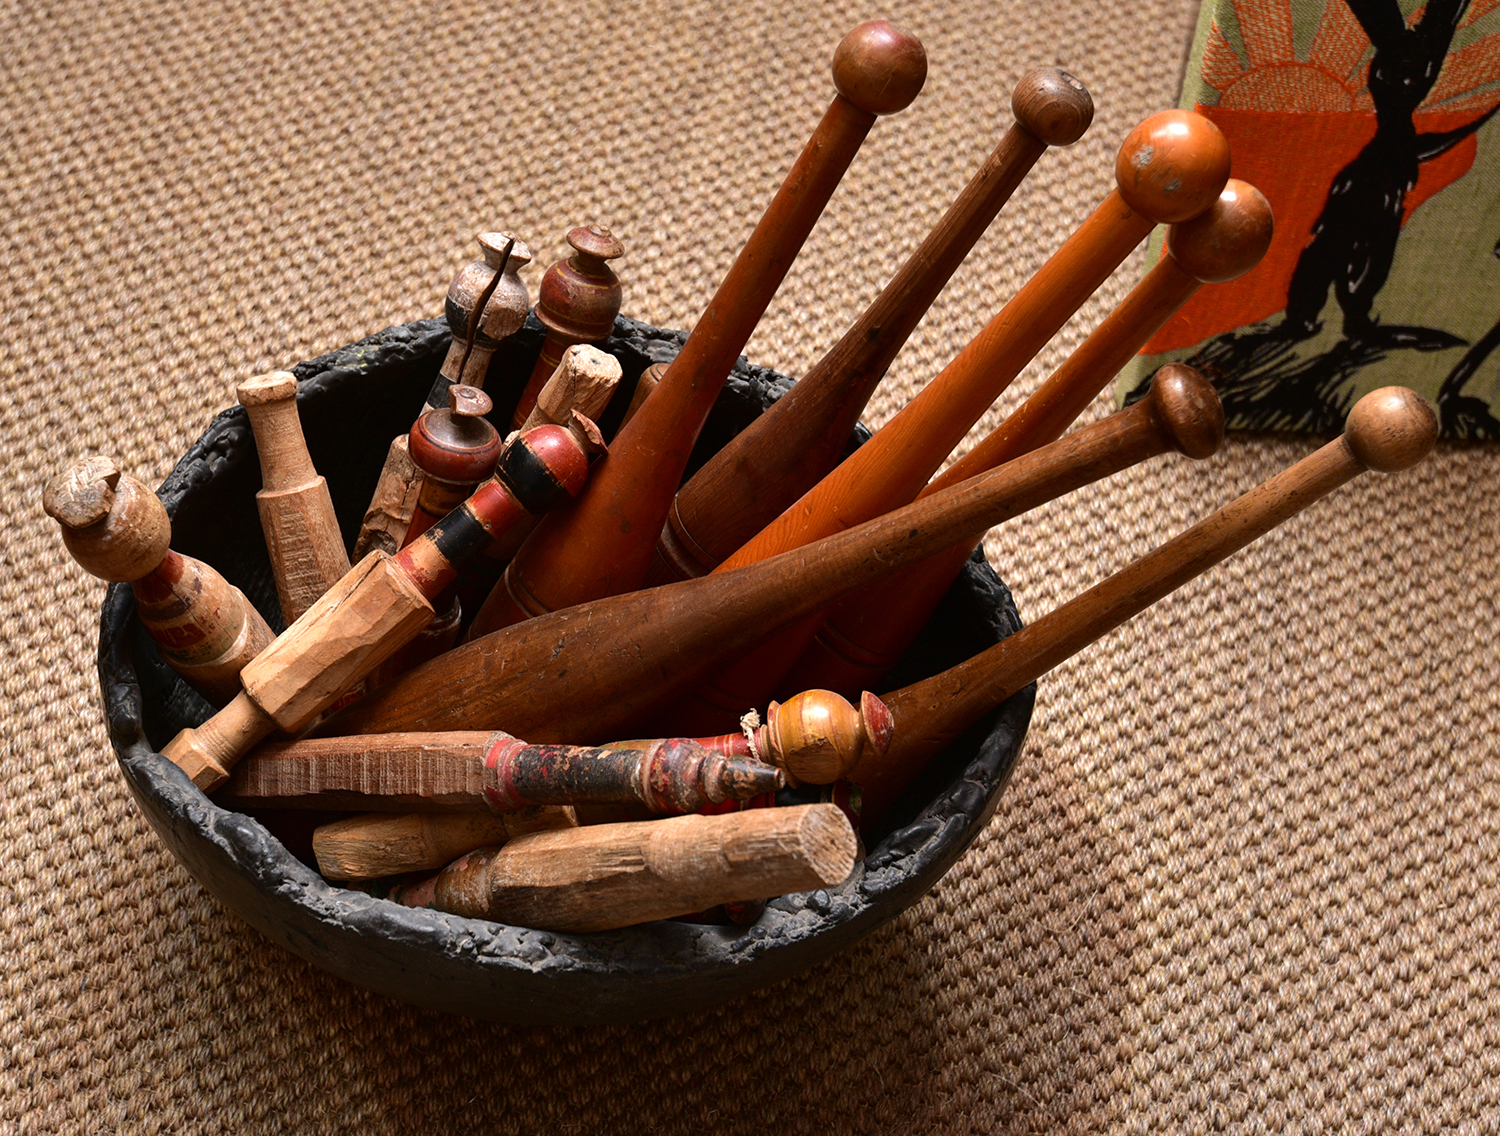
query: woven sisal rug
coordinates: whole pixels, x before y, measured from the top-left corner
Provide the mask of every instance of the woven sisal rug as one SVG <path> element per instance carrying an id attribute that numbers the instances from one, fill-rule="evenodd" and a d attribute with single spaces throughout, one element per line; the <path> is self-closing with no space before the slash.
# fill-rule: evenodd
<path id="1" fill-rule="evenodd" d="M 429 6 L 365 0 L 340 5 L 65 3 L 45 8 L 0 3 L 0 258 L 6 349 L 0 354 L 3 772 L 0 782 L 0 1129 L 7 1131 L 975 1132 L 1044 1130 L 1493 1131 L 1500 1113 L 1500 846 L 1495 567 L 1500 558 L 1500 453 L 1446 447 L 1410 476 L 1362 479 L 1045 678 L 1027 750 L 991 828 L 936 892 L 857 948 L 799 978 L 701 1015 L 612 1029 L 513 1029 L 420 1012 L 344 984 L 271 946 L 208 898 L 164 851 L 131 804 L 106 743 L 92 663 L 102 586 L 68 561 L 40 505 L 40 485 L 72 454 L 108 453 L 155 485 L 245 375 L 290 364 L 394 323 L 435 314 L 478 229 L 509 226 L 533 244 L 532 290 L 573 224 L 599 220 L 623 238 L 627 313 L 665 327 L 689 327 L 832 94 L 827 64 L 839 35 L 866 16 L 888 13 L 924 39 L 932 66 L 926 91 L 907 112 L 878 124 L 746 353 L 797 374 L 831 344 L 923 235 L 1009 123 L 1009 88 L 1032 63 L 1062 63 L 1091 86 L 1099 114 L 1083 142 L 1044 158 L 894 365 L 867 418 L 877 426 L 959 349 L 1107 191 L 1115 146 L 1139 117 L 1174 102 L 1194 12 L 1189 2 L 911 3 L 893 10 L 757 2 Z M 989 551 L 1028 616 L 1039 614 L 1310 450 L 1310 440 L 1237 436 L 1209 463 L 1162 460 L 1028 515 L 991 538 Z M 1000 401 L 987 426 L 1034 387 L 1139 275 L 1139 251 Z"/>

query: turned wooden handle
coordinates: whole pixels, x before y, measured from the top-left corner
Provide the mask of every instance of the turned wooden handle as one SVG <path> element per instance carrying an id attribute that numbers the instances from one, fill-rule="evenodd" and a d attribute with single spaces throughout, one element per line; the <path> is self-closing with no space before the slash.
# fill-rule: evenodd
<path id="1" fill-rule="evenodd" d="M 290 372 L 279 371 L 253 377 L 237 387 L 237 398 L 249 415 L 262 470 L 263 485 L 256 498 L 284 621 L 289 624 L 297 619 L 312 603 L 349 570 L 350 565 L 326 481 L 314 467 L 301 426 L 296 403 L 297 380 Z"/>
<path id="2" fill-rule="evenodd" d="M 1222 134 L 1204 117 L 1185 111 L 1166 111 L 1149 118 L 1128 135 L 1116 159 L 1116 188 L 957 357 L 864 445 L 719 566 L 718 571 L 742 566 L 872 518 L 913 499 L 942 461 L 1021 370 L 1157 223 L 1186 221 L 1212 207 L 1229 176 L 1229 151 Z"/>
<path id="3" fill-rule="evenodd" d="M 839 92 L 660 383 L 611 443 L 611 449 L 576 505 L 543 521 L 506 573 L 514 595 L 529 597 L 532 610 L 554 611 L 582 601 L 633 590 L 643 582 L 669 508 L 697 436 L 732 367 L 877 116 L 900 110 L 914 99 L 926 77 L 926 57 L 920 43 L 884 20 L 863 23 L 842 40 L 833 58 L 834 81 Z M 516 603 L 495 626 L 523 619 L 532 612 Z"/>
<path id="4" fill-rule="evenodd" d="M 935 677 L 884 696 L 895 720 L 894 742 L 884 756 L 863 761 L 853 775 L 865 793 L 866 818 L 878 817 L 932 758 L 989 710 L 1093 641 L 1365 470 L 1399 471 L 1417 463 L 1431 450 L 1439 431 L 1436 415 L 1424 399 L 1406 388 L 1390 387 L 1367 394 L 1351 411 L 1343 435 L 1118 572 L 983 653 Z"/>
<path id="5" fill-rule="evenodd" d="M 541 805 L 639 803 L 654 813 L 681 813 L 777 791 L 786 783 L 775 767 L 742 756 L 713 751 L 689 739 L 651 739 L 600 747 L 530 744 L 505 733 L 457 732 L 399 733 L 313 738 L 263 746 L 237 764 L 220 800 L 239 806 L 426 812 L 486 810 L 506 813 Z"/>
<path id="6" fill-rule="evenodd" d="M 273 638 L 270 628 L 248 599 L 211 566 L 170 550 L 171 522 L 159 498 L 141 482 L 123 473 L 111 457 L 91 457 L 75 461 L 47 484 L 43 496 L 44 509 L 59 523 L 64 546 L 84 569 L 105 580 L 131 583 L 138 617 L 156 644 L 162 659 L 217 707 L 229 702 L 240 689 L 239 672 Z"/>
<path id="7" fill-rule="evenodd" d="M 910 334 L 982 234 L 1048 146 L 1066 146 L 1080 138 L 1092 120 L 1093 103 L 1082 82 L 1055 67 L 1043 67 L 1024 75 L 1013 94 L 1014 124 L 927 237 L 838 343 L 785 395 L 715 455 L 675 496 L 649 582 L 662 583 L 704 574 L 746 542 L 833 467 L 870 396 Z"/>
<path id="8" fill-rule="evenodd" d="M 839 884 L 852 873 L 858 844 L 850 822 L 835 805 L 820 804 L 785 808 L 751 810 L 718 816 L 693 816 L 531 833 L 513 839 L 500 848 L 463 856 L 427 885 L 400 891 L 391 897 L 411 906 L 429 906 L 460 915 L 549 930 L 575 932 L 604 930 L 698 912 L 725 902 L 752 900 Z"/>

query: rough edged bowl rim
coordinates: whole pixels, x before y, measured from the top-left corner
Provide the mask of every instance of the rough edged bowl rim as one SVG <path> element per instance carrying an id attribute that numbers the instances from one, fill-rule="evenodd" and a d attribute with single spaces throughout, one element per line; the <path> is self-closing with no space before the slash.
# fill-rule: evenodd
<path id="1" fill-rule="evenodd" d="M 339 977 L 403 1001 L 463 1016 L 521 1024 L 597 1024 L 646 1019 L 704 1008 L 805 970 L 895 917 L 932 888 L 988 823 L 1020 752 L 1034 703 L 1034 684 L 1010 699 L 971 733 L 976 751 L 960 773 L 910 821 L 883 837 L 844 885 L 772 901 L 758 924 L 745 929 L 665 922 L 614 931 L 572 935 L 512 927 L 401 906 L 331 885 L 287 851 L 257 820 L 216 806 L 146 740 L 143 722 L 144 699 L 130 643 L 134 604 L 128 585 L 115 584 L 102 605 L 98 666 L 110 738 L 132 794 L 159 837 L 205 889 L 275 943 Z M 385 367 L 439 365 L 449 337 L 442 320 L 397 326 L 299 367 L 299 401 L 329 398 Z M 211 485 L 224 461 L 247 436 L 243 409 L 236 407 L 217 416 L 158 491 L 170 512 Z M 622 318 L 610 343 L 617 351 L 637 350 L 650 358 L 671 358 L 683 337 Z M 732 380 L 784 386 L 790 381 L 741 361 Z M 1004 585 L 999 614 L 1008 611 L 1012 630 L 1020 624 Z"/>

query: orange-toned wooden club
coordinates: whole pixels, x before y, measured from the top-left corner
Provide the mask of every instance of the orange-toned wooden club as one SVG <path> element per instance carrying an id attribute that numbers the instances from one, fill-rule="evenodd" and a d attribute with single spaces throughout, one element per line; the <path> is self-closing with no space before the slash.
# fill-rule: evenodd
<path id="1" fill-rule="evenodd" d="M 893 743 L 882 752 L 868 751 L 851 776 L 864 790 L 864 817 L 876 820 L 933 758 L 986 712 L 1092 642 L 1367 469 L 1393 473 L 1418 463 L 1431 449 L 1439 432 L 1436 414 L 1422 398 L 1406 388 L 1387 387 L 1363 397 L 1351 411 L 1343 435 L 1113 575 L 983 653 L 935 677 L 883 696 L 894 718 Z"/>
<path id="2" fill-rule="evenodd" d="M 646 714 L 671 708 L 709 670 L 843 595 L 1040 503 L 1167 448 L 1200 454 L 1213 451 L 1222 436 L 1222 414 L 1211 388 L 1199 379 L 1198 386 L 1156 384 L 1143 402 L 987 474 L 839 534 L 745 568 L 581 604 L 491 633 L 430 662 L 322 723 L 319 733 L 502 729 L 535 742 L 591 743 L 618 736 Z"/>
<path id="3" fill-rule="evenodd" d="M 988 437 L 926 486 L 924 496 L 1007 461 L 1059 437 L 1111 379 L 1202 284 L 1233 280 L 1258 264 L 1270 243 L 1273 227 L 1271 208 L 1259 191 L 1242 181 L 1232 178 L 1208 213 L 1169 228 L 1165 256 L 1053 375 Z M 877 686 L 925 624 L 976 546 L 966 542 L 884 581 L 840 604 L 779 686 L 786 691 L 820 686 L 849 693 Z"/>
<path id="4" fill-rule="evenodd" d="M 659 535 L 696 438 L 733 365 L 877 116 L 894 113 L 911 104 L 926 78 L 926 56 L 919 41 L 887 22 L 879 19 L 859 25 L 840 42 L 833 59 L 834 84 L 839 92 L 676 358 L 631 421 L 619 432 L 577 504 L 543 523 L 522 548 L 476 620 L 475 634 L 583 601 L 631 590 L 643 583 Z"/>
<path id="5" fill-rule="evenodd" d="M 1068 146 L 1082 136 L 1092 120 L 1093 103 L 1082 82 L 1055 67 L 1042 67 L 1025 74 L 1012 95 L 1014 123 L 928 236 L 839 342 L 778 401 L 708 461 L 676 495 L 647 582 L 657 584 L 704 574 L 730 555 L 816 483 L 836 463 L 863 408 L 885 372 L 941 290 L 1024 177 L 1049 146 Z"/>
<path id="6" fill-rule="evenodd" d="M 1116 189 L 949 365 L 865 444 L 721 565 L 719 570 L 741 566 L 866 520 L 912 500 L 957 443 L 1028 362 L 1157 223 L 1182 223 L 1210 209 L 1229 177 L 1229 150 L 1222 134 L 1209 120 L 1187 111 L 1165 111 L 1148 118 L 1128 135 L 1116 160 Z"/>
<path id="7" fill-rule="evenodd" d="M 1156 222 L 1188 220 L 1212 208 L 1228 178 L 1228 148 L 1217 128 L 1201 116 L 1177 110 L 1156 115 L 1132 131 L 1116 158 L 1117 187 L 1105 202 L 938 377 L 923 390 L 865 445 L 723 563 L 720 569 L 746 564 L 879 514 L 913 499 L 950 450 L 1032 357 Z M 814 637 L 821 621 L 811 618 L 715 676 L 698 694 L 704 710 L 683 724 L 687 732 L 722 729 L 732 706 L 759 703 L 771 693 Z"/>

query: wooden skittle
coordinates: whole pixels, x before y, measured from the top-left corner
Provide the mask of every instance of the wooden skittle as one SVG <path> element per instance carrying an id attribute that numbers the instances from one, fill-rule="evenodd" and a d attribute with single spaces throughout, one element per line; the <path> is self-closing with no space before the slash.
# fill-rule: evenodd
<path id="1" fill-rule="evenodd" d="M 1207 386 L 1206 399 L 1171 402 L 1156 396 L 1002 467 L 860 526 L 745 568 L 583 604 L 529 620 L 465 644 L 336 714 L 319 728 L 323 734 L 420 730 L 501 729 L 533 741 L 598 742 L 614 737 L 643 718 L 684 705 L 682 695 L 712 669 L 852 591 L 1047 500 L 1171 447 L 1191 454 L 1212 451 L 1223 432 L 1217 399 Z M 693 736 L 715 731 L 684 728 L 666 733 Z"/>
<path id="2" fill-rule="evenodd" d="M 911 501 L 958 442 L 1029 361 L 1157 223 L 1177 223 L 1196 217 L 1214 205 L 1229 176 L 1229 150 L 1221 132 L 1207 119 L 1187 111 L 1165 111 L 1150 117 L 1128 134 L 1116 160 L 1116 189 L 949 365 L 866 443 L 724 562 L 718 570 L 739 567 L 866 520 Z"/>
<path id="3" fill-rule="evenodd" d="M 408 436 L 408 453 L 420 475 L 420 490 L 402 547 L 466 500 L 478 485 L 492 476 L 503 449 L 498 431 L 486 419 L 493 406 L 491 398 L 481 389 L 457 383 L 448 389 L 448 406 L 429 410 L 422 414 Z"/>
<path id="4" fill-rule="evenodd" d="M 529 510 L 548 507 L 577 492 L 587 475 L 587 459 L 568 432 L 548 425 L 524 435 L 512 449 L 518 454 L 465 502 L 394 556 L 374 550 L 239 672 L 242 690 L 217 714 L 198 727 L 181 730 L 162 751 L 207 792 L 223 783 L 237 758 L 276 729 L 295 734 L 303 730 L 433 619 L 432 599 L 456 579 L 457 567 Z"/>
<path id="5" fill-rule="evenodd" d="M 833 57 L 836 97 L 680 351 L 642 407 L 612 441 L 611 450 L 575 507 L 546 520 L 515 558 L 475 621 L 480 633 L 587 600 L 628 591 L 643 583 L 670 505 L 699 432 L 734 363 L 877 116 L 901 110 L 915 98 L 926 77 L 926 58 L 920 42 L 885 21 L 863 23 L 844 37 Z"/>
<path id="6" fill-rule="evenodd" d="M 551 380 L 569 345 L 601 341 L 611 334 L 622 303 L 622 288 L 608 261 L 624 256 L 624 245 L 605 227 L 593 225 L 575 228 L 566 235 L 574 255 L 549 267 L 539 287 L 535 316 L 548 329 L 538 360 L 515 409 L 511 426 L 522 430 L 541 423 L 529 418 L 542 390 Z M 580 406 L 580 411 L 595 420 L 602 406 L 593 411 Z"/>
<path id="7" fill-rule="evenodd" d="M 883 753 L 869 752 L 851 775 L 864 791 L 865 817 L 878 818 L 934 757 L 992 708 L 1104 634 L 1366 470 L 1394 472 L 1416 465 L 1431 449 L 1439 432 L 1436 414 L 1422 398 L 1406 388 L 1387 387 L 1363 397 L 1351 411 L 1343 435 L 1113 575 L 988 650 L 935 677 L 884 696 L 895 723 L 893 742 Z"/>
<path id="8" fill-rule="evenodd" d="M 674 814 L 776 791 L 786 783 L 780 770 L 750 757 L 711 750 L 690 739 L 654 739 L 597 747 L 526 743 L 507 733 L 405 733 L 313 738 L 262 746 L 240 762 L 217 799 L 233 806 L 428 812 L 510 812 L 537 805 L 641 804 L 653 813 Z"/>
<path id="9" fill-rule="evenodd" d="M 397 889 L 389 898 L 409 906 L 430 907 L 464 916 L 564 932 L 598 931 L 695 913 L 728 902 L 754 900 L 839 884 L 850 876 L 857 853 L 857 839 L 847 818 L 834 805 L 812 805 L 709 816 L 691 816 L 534 833 L 518 837 L 497 849 L 487 849 L 464 856 L 426 883 Z"/>
<path id="10" fill-rule="evenodd" d="M 577 827 L 575 811 L 563 805 L 528 809 L 506 814 L 365 814 L 322 825 L 313 831 L 312 845 L 321 875 L 332 880 L 374 879 L 442 868 L 460 856 L 480 848 L 501 845 L 508 840 L 530 832 Z"/>
<path id="11" fill-rule="evenodd" d="M 555 424 L 570 431 L 584 453 L 592 456 L 608 450 L 594 421 L 606 408 L 623 375 L 617 358 L 588 344 L 576 344 L 567 348 L 528 416 L 522 432 L 544 424 Z M 456 587 L 464 612 L 477 613 L 501 577 L 505 568 L 540 520 L 539 515 L 531 521 L 517 523 L 507 530 L 506 536 L 475 556 L 463 571 Z"/>
<path id="12" fill-rule="evenodd" d="M 326 590 L 349 570 L 350 564 L 325 478 L 314 469 L 302 430 L 296 404 L 297 381 L 292 373 L 280 371 L 255 377 L 237 386 L 238 401 L 246 408 L 254 434 L 262 472 L 263 488 L 255 495 L 285 624 L 291 623 Z"/>
<path id="13" fill-rule="evenodd" d="M 1222 406 L 1210 383 L 1189 366 L 1173 365 L 1159 371 L 1145 400 L 1082 432 L 1104 429 L 1133 454 L 1134 463 L 1175 449 L 1197 460 L 1212 455 L 1223 440 Z M 737 718 L 740 706 L 758 704 L 776 689 L 778 683 L 813 640 L 825 616 L 819 612 L 775 636 L 752 651 L 744 653 L 671 710 L 674 731 L 692 735 L 726 727 Z M 932 559 L 942 560 L 961 550 L 966 557 L 984 536 L 975 532 L 955 547 L 906 570 L 917 573 Z M 1113 464 L 1097 468 L 1099 477 L 1118 472 L 1121 467 Z M 872 583 L 866 590 L 877 588 L 905 572 Z M 788 679 L 781 689 L 796 689 Z M 952 580 L 951 575 L 943 584 L 944 592 Z"/>
<path id="14" fill-rule="evenodd" d="M 1271 240 L 1273 225 L 1270 205 L 1254 187 L 1231 177 L 1215 205 L 1203 215 L 1169 228 L 1165 256 L 1076 350 L 1009 418 L 961 459 L 929 483 L 922 496 L 999 465 L 1060 436 L 1116 374 L 1202 284 L 1233 280 L 1258 264 Z M 814 685 L 851 693 L 877 685 L 920 632 L 978 543 L 965 543 L 890 578 L 840 604 L 782 682 L 780 689 L 797 690 Z"/>
<path id="15" fill-rule="evenodd" d="M 1024 75 L 1012 96 L 1015 123 L 923 242 L 839 342 L 776 403 L 721 450 L 676 494 L 647 583 L 658 584 L 705 574 L 750 539 L 833 468 L 874 389 L 931 304 L 1018 185 L 1049 146 L 1068 146 L 1082 136 L 1092 120 L 1093 103 L 1082 83 L 1058 68 L 1044 67 Z"/>
<path id="16" fill-rule="evenodd" d="M 170 550 L 171 522 L 159 498 L 141 482 L 123 473 L 112 458 L 93 457 L 76 460 L 47 484 L 43 496 L 44 508 L 60 525 L 63 542 L 74 559 L 91 574 L 107 581 L 131 583 L 140 620 L 156 644 L 161 658 L 208 700 L 221 707 L 239 692 L 239 671 L 273 640 L 268 624 L 244 595 L 209 565 Z"/>
<path id="17" fill-rule="evenodd" d="M 501 341 L 521 328 L 529 308 L 529 296 L 517 270 L 530 261 L 530 250 L 510 233 L 481 233 L 477 237 L 484 259 L 467 264 L 454 278 L 446 298 L 445 313 L 453 339 L 423 410 L 441 410 L 449 405 L 448 389 L 455 384 L 483 388 L 491 360 Z M 408 454 L 409 435 L 401 433 L 392 442 L 353 551 L 358 560 L 374 548 L 394 554 L 409 526 L 418 495 L 420 472 Z"/>

